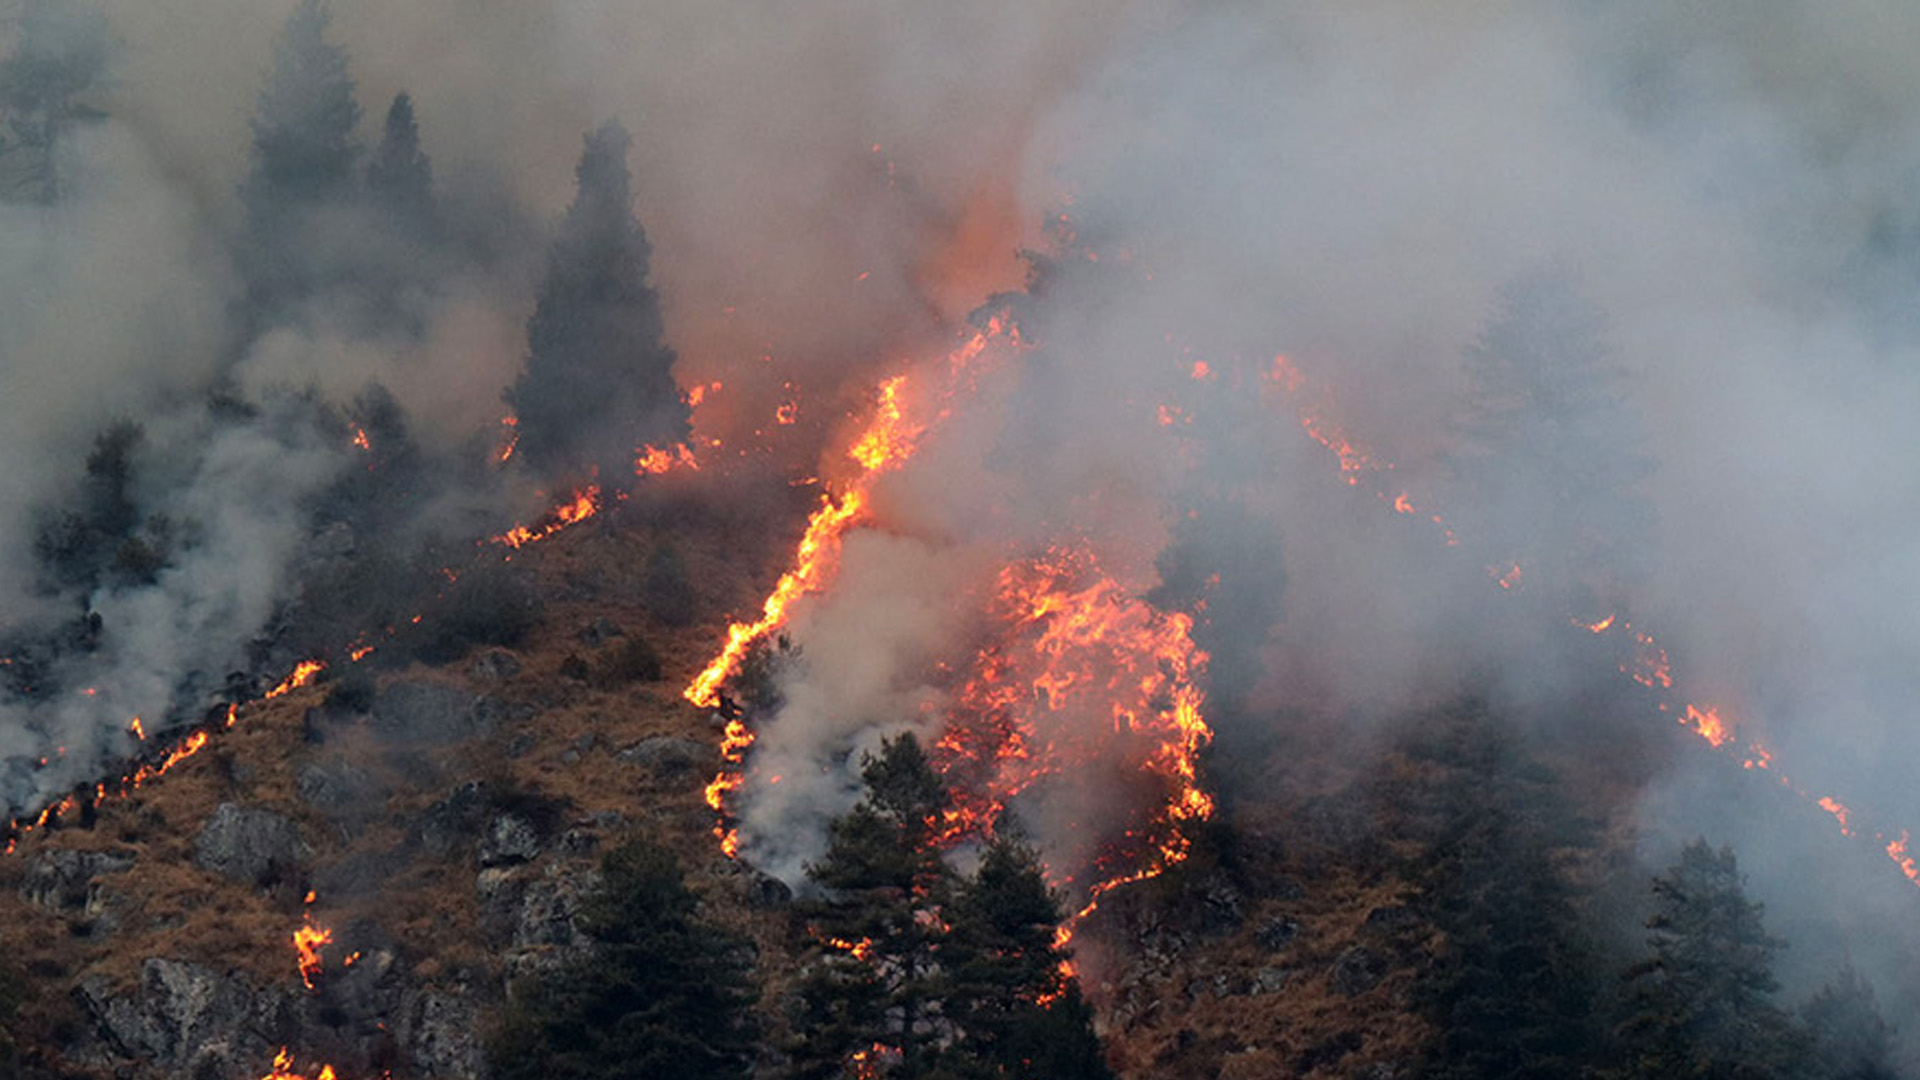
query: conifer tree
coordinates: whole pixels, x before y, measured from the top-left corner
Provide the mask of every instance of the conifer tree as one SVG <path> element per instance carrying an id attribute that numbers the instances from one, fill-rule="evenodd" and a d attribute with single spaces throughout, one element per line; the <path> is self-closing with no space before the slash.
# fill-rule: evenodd
<path id="1" fill-rule="evenodd" d="M 355 166 L 360 150 L 354 134 L 360 116 L 344 50 L 325 39 L 331 18 L 322 0 L 300 0 L 275 46 L 273 66 L 252 121 L 252 169 L 241 190 L 248 220 L 240 258 L 248 282 L 248 319 L 252 328 L 284 318 L 292 305 L 328 283 L 327 262 L 314 251 L 329 234 L 318 228 L 327 212 L 349 204 L 354 194 Z"/>
<path id="2" fill-rule="evenodd" d="M 698 901 L 686 886 L 679 865 L 667 851 L 636 841 L 611 851 L 602 862 L 603 882 L 583 907 L 581 925 L 594 943 L 591 956 L 529 979 L 515 989 L 505 1020 L 488 1045 L 495 1080 L 709 1080 L 748 1075 L 754 1044 L 746 943 L 697 919 Z"/>
<path id="3" fill-rule="evenodd" d="M 1694 1076 L 1785 1079 L 1803 1075 L 1808 1065 L 1803 1034 L 1771 1000 L 1778 987 L 1772 968 L 1772 956 L 1784 943 L 1765 931 L 1762 905 L 1748 900 L 1733 851 L 1724 847 L 1715 852 L 1702 838 L 1685 846 L 1677 863 L 1653 881 L 1655 912 L 1647 921 L 1649 956 L 1628 971 L 1633 1002 L 1620 1032 L 1632 1057 L 1629 1076 L 1656 1078 Z"/>
<path id="4" fill-rule="evenodd" d="M 822 898 L 803 907 L 813 941 L 811 966 L 801 988 L 796 1057 L 799 1077 L 842 1076 L 858 1054 L 898 1057 L 897 1077 L 922 1077 L 930 1070 L 944 1021 L 940 1015 L 938 953 L 945 937 L 940 914 L 951 897 L 955 876 L 932 839 L 950 799 L 916 739 L 909 733 L 885 741 L 879 755 L 865 759 L 866 798 L 832 824 L 828 852 L 807 873 L 824 891 Z"/>
<path id="5" fill-rule="evenodd" d="M 660 299 L 648 281 L 651 246 L 632 211 L 627 153 L 631 139 L 619 123 L 609 122 L 588 136 L 578 165 L 576 197 L 561 222 L 529 326 L 526 369 L 505 395 L 519 419 L 520 453 L 530 464 L 551 474 L 576 477 L 597 471 L 607 483 L 632 474 L 635 449 L 644 444 L 664 445 L 686 438 L 689 410 L 672 377 L 675 353 L 664 343 Z"/>
<path id="6" fill-rule="evenodd" d="M 424 237 L 430 232 L 434 216 L 432 171 L 430 161 L 422 148 L 411 96 L 403 91 L 396 95 L 386 115 L 382 138 L 368 165 L 366 183 L 374 203 L 390 223 Z"/>
<path id="7" fill-rule="evenodd" d="M 1817 993 L 1800 1011 L 1819 1063 L 1812 1075 L 1823 1080 L 1894 1080 L 1898 1075 L 1892 1065 L 1892 1030 L 1879 1013 L 1872 987 L 1849 966 Z"/>
<path id="8" fill-rule="evenodd" d="M 1421 1003 L 1440 1033 L 1424 1075 L 1446 1080 L 1495 1080 L 1542 1076 L 1573 1077 L 1602 1060 L 1601 1032 L 1593 1017 L 1600 990 L 1598 960 L 1584 933 L 1576 893 L 1552 858 L 1554 849 L 1590 847 L 1590 832 L 1561 801 L 1552 776 L 1527 755 L 1517 736 L 1476 711 L 1460 719 L 1436 737 L 1428 755 L 1452 768 L 1438 795 L 1447 816 L 1422 879 L 1419 904 L 1446 938 L 1423 985 Z"/>
<path id="9" fill-rule="evenodd" d="M 945 1013 L 960 1033 L 943 1062 L 952 1076 L 985 1080 L 1046 1077 L 1050 1080 L 1104 1080 L 1111 1076 L 1092 1026 L 1092 1011 L 1081 996 L 1078 983 L 1063 967 L 1069 956 L 1055 941 L 1062 915 L 1058 898 L 1046 884 L 1037 854 L 1023 842 L 1009 838 L 1004 822 L 1000 837 L 988 847 L 975 874 L 960 888 L 950 909 L 950 935 L 943 958 Z"/>
<path id="10" fill-rule="evenodd" d="M 1520 563 L 1530 591 L 1550 590 L 1569 603 L 1554 604 L 1557 618 L 1590 609 L 1597 594 L 1644 578 L 1652 522 L 1650 504 L 1634 487 L 1652 467 L 1642 454 L 1639 422 L 1619 393 L 1619 372 L 1607 364 L 1604 315 L 1579 293 L 1565 274 L 1549 272 L 1521 279 L 1502 292 L 1500 310 L 1465 356 L 1472 398 L 1459 432 L 1462 445 L 1452 463 L 1470 504 L 1482 517 L 1474 526 L 1486 558 L 1500 565 Z"/>

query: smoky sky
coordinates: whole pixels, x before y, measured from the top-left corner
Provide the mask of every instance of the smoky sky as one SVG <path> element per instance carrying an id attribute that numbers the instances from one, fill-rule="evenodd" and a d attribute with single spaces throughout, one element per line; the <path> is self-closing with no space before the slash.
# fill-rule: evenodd
<path id="1" fill-rule="evenodd" d="M 388 351 L 314 329 L 255 342 L 238 372 L 253 393 L 312 383 L 339 397 L 377 376 L 447 445 L 491 422 L 518 364 L 547 222 L 567 203 L 581 134 L 611 116 L 632 129 L 635 209 L 649 235 L 682 385 L 721 379 L 732 387 L 695 424 L 729 435 L 750 430 L 789 380 L 838 409 L 878 374 L 936 358 L 969 308 L 1024 279 L 1018 249 L 1044 245 L 1043 224 L 1066 212 L 1102 253 L 1126 253 L 1139 272 L 1066 283 L 1040 306 L 1050 367 L 1021 373 L 882 491 L 885 527 L 853 538 L 837 590 L 798 615 L 812 674 L 792 694 L 791 744 L 848 746 L 919 706 L 912 669 L 962 636 L 942 596 L 993 565 L 985 553 L 1078 529 L 1107 539 L 1144 592 L 1167 531 L 1163 513 L 1196 478 L 1153 423 L 1152 405 L 1181 393 L 1192 356 L 1255 367 L 1284 353 L 1413 493 L 1438 500 L 1469 386 L 1463 360 L 1511 281 L 1553 266 L 1606 315 L 1606 352 L 1655 466 L 1640 489 L 1655 511 L 1650 575 L 1630 597 L 1637 620 L 1660 636 L 1693 698 L 1724 704 L 1808 787 L 1856 801 L 1887 824 L 1920 822 L 1908 768 L 1920 746 L 1910 712 L 1920 643 L 1920 456 L 1911 433 L 1920 401 L 1920 75 L 1909 61 L 1920 10 L 1891 0 L 1460 5 L 1020 2 L 913 8 L 871 0 L 802 4 L 337 0 L 332 35 L 348 49 L 370 143 L 390 95 L 410 91 L 443 197 L 468 207 L 510 207 L 516 230 L 500 259 L 448 288 L 420 345 Z M 247 127 L 288 2 L 197 0 L 164 5 L 106 2 L 117 44 L 105 120 L 76 146 L 77 192 L 61 208 L 0 207 L 1 587 L 24 606 L 26 521 L 113 416 L 158 415 L 220 372 L 223 314 L 237 287 L 227 260 L 247 158 Z M 1476 632 L 1460 587 L 1344 486 L 1277 396 L 1214 421 L 1249 431 L 1210 461 L 1281 535 L 1286 588 L 1262 694 L 1322 711 L 1385 714 L 1458 686 L 1460 668 L 1507 667 L 1533 698 L 1551 697 L 1562 666 L 1501 661 L 1510 638 Z M 1765 850 L 1748 817 L 1662 791 L 1649 798 L 1686 830 Z M 1013 419 L 1052 429 L 1025 468 L 1004 468 Z M 1489 507 L 1439 505 L 1465 529 Z M 1060 402 L 1044 419 L 1021 411 L 1028 397 Z M 1785 894 L 1788 871 L 1776 866 L 1757 883 Z M 845 804 L 844 773 L 816 809 Z"/>

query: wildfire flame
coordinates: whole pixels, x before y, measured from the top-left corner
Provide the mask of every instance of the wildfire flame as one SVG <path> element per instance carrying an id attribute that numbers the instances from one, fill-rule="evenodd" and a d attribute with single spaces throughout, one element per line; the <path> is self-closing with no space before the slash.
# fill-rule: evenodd
<path id="1" fill-rule="evenodd" d="M 336 1073 L 332 1066 L 323 1064 L 318 1072 L 310 1077 L 294 1069 L 295 1059 L 286 1047 L 282 1047 L 275 1057 L 271 1071 L 263 1076 L 260 1080 L 336 1080 Z"/>
<path id="2" fill-rule="evenodd" d="M 292 941 L 297 957 L 297 963 L 303 984 L 310 992 L 315 989 L 315 980 L 322 970 L 321 948 L 334 941 L 333 930 L 313 923 L 310 907 L 315 898 L 313 893 L 309 892 L 306 900 L 309 910 L 303 913 L 303 924 L 292 933 Z"/>
<path id="3" fill-rule="evenodd" d="M 568 500 L 550 511 L 541 524 L 534 526 L 520 526 L 492 538 L 492 542 L 516 549 L 545 539 L 571 526 L 594 516 L 600 510 L 600 488 L 596 485 L 589 485 L 573 493 Z"/>
<path id="4" fill-rule="evenodd" d="M 646 445 L 638 449 L 635 464 L 635 473 L 640 476 L 665 474 L 679 467 L 698 472 L 700 465 L 693 452 L 683 443 L 677 443 L 665 448 Z"/>
<path id="5" fill-rule="evenodd" d="M 1685 702 L 1677 722 L 1716 749 L 1733 754 L 1745 769 L 1771 773 L 1789 792 L 1836 818 L 1843 836 L 1854 836 L 1853 810 L 1831 795 L 1815 796 L 1775 768 L 1772 751 L 1752 739 L 1743 747 L 1735 735 L 1737 723 L 1720 708 Z M 1654 691 L 1669 691 L 1675 684 L 1670 656 L 1651 634 L 1612 614 L 1592 624 L 1576 618 L 1572 624 L 1600 636 L 1615 628 L 1632 636 L 1633 656 L 1618 669 L 1639 684 Z M 1297 414 L 1307 434 L 1337 455 L 1343 480 L 1351 486 L 1358 486 L 1358 476 L 1373 472 L 1391 472 L 1393 464 L 1378 462 L 1326 417 L 1323 403 L 1308 402 L 1297 405 Z M 1897 839 L 1889 840 L 1884 833 L 1874 833 L 1875 839 L 1885 842 L 1887 854 L 1910 881 L 1920 886 L 1920 863 L 1908 855 L 1909 831 L 1902 829 Z M 1305 375 L 1285 356 L 1277 356 L 1266 378 L 1288 395 L 1299 396 L 1308 385 Z M 1516 562 L 1506 574 L 1492 567 L 1492 577 L 1501 587 L 1509 590 L 1520 583 L 1520 567 Z M 1378 490 L 1376 496 L 1389 503 L 1397 513 L 1413 512 L 1413 505 L 1404 493 L 1390 498 Z M 1441 527 L 1448 545 L 1457 544 L 1457 538 L 1438 513 L 1430 519 Z M 1663 700 L 1657 710 L 1671 712 L 1674 707 Z"/>
<path id="6" fill-rule="evenodd" d="M 977 656 L 936 747 L 935 762 L 953 789 L 953 808 L 943 836 L 947 840 L 988 834 L 1009 800 L 1088 761 L 1111 759 L 1116 750 L 1162 790 L 1160 803 L 1098 846 L 1084 893 L 1089 901 L 1121 884 L 1154 876 L 1187 857 L 1191 826 L 1210 817 L 1215 807 L 1198 776 L 1198 755 L 1212 737 L 1202 714 L 1201 678 L 1208 658 L 1191 640 L 1192 618 L 1184 613 L 1160 613 L 1105 573 L 1089 550 L 1075 544 L 1008 566 L 998 576 L 990 620 L 1004 630 Z"/>

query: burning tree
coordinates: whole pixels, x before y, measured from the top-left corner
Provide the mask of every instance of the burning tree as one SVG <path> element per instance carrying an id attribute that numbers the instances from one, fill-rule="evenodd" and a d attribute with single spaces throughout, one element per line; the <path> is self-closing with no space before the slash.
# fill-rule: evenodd
<path id="1" fill-rule="evenodd" d="M 1062 1080 L 1108 1077 L 1090 1015 L 1057 941 L 1061 910 L 1033 851 L 1000 830 L 973 878 L 961 880 L 939 850 L 950 799 L 943 782 L 912 734 L 885 741 L 880 754 L 865 761 L 866 798 L 833 824 L 828 854 L 808 872 L 826 892 L 805 908 L 814 956 L 801 990 L 795 1075 L 807 1077 L 991 1078 L 1039 1075 Z"/>
<path id="2" fill-rule="evenodd" d="M 678 443 L 688 436 L 690 412 L 673 379 L 674 351 L 664 344 L 660 299 L 648 281 L 651 246 L 631 209 L 631 179 L 626 160 L 630 139 L 623 127 L 610 121 L 588 136 L 577 170 L 577 194 L 560 225 L 534 312 L 527 325 L 529 350 L 525 370 L 504 396 L 518 419 L 519 452 L 541 471 L 578 477 L 602 468 L 607 477 L 628 473 L 637 447 Z"/>

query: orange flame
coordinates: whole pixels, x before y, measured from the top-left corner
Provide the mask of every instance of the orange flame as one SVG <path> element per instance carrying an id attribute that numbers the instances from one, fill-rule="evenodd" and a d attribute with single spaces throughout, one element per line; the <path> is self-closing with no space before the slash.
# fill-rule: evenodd
<path id="1" fill-rule="evenodd" d="M 334 941 L 332 929 L 314 924 L 310 909 L 303 913 L 302 925 L 293 932 L 292 941 L 296 954 L 298 968 L 304 985 L 310 991 L 315 989 L 315 980 L 322 968 L 321 948 Z M 309 909 L 316 895 L 309 890 L 305 902 Z"/>
<path id="2" fill-rule="evenodd" d="M 282 1047 L 275 1057 L 272 1070 L 260 1080 L 336 1080 L 336 1073 L 332 1066 L 323 1064 L 318 1072 L 311 1077 L 294 1070 L 294 1058 L 287 1048 Z"/>
<path id="3" fill-rule="evenodd" d="M 596 485 L 589 485 L 573 493 L 569 500 L 550 511 L 542 524 L 536 527 L 518 526 L 508 532 L 492 538 L 492 543 L 503 544 L 514 549 L 545 539 L 571 526 L 594 516 L 600 508 L 600 488 Z"/>
<path id="4" fill-rule="evenodd" d="M 266 700 L 274 699 L 310 684 L 326 667 L 324 662 L 312 659 L 299 662 L 291 673 L 264 696 Z"/>
<path id="5" fill-rule="evenodd" d="M 975 659 L 973 677 L 960 689 L 946 729 L 936 744 L 935 761 L 953 789 L 953 808 L 942 832 L 945 841 L 989 833 L 1009 800 L 1082 762 L 1110 758 L 1116 749 L 1156 782 L 1162 793 L 1160 804 L 1098 845 L 1092 859 L 1089 901 L 1121 884 L 1155 876 L 1188 856 L 1191 826 L 1210 817 L 1215 809 L 1198 776 L 1198 756 L 1212 735 L 1203 717 L 1200 680 L 1208 658 L 1191 640 L 1192 619 L 1184 613 L 1160 613 L 1103 572 L 1091 552 L 1076 546 L 1008 566 L 999 575 L 991 619 L 1005 630 Z"/>
<path id="6" fill-rule="evenodd" d="M 637 453 L 635 464 L 635 475 L 661 475 L 678 468 L 685 468 L 692 471 L 698 471 L 700 466 L 692 451 L 683 443 L 676 443 L 666 449 L 645 444 Z"/>
<path id="7" fill-rule="evenodd" d="M 370 440 L 365 430 L 357 427 L 352 441 L 353 445 L 362 450 L 362 451 L 371 452 L 372 448 Z"/>
<path id="8" fill-rule="evenodd" d="M 1824 796 L 1817 801 L 1817 805 L 1835 818 L 1843 835 L 1851 836 L 1850 820 L 1851 812 L 1848 807 L 1830 796 Z"/>
<path id="9" fill-rule="evenodd" d="M 1886 849 L 1888 854 L 1909 880 L 1920 885 L 1920 866 L 1913 857 L 1908 854 L 1908 847 L 1910 840 L 1909 830 L 1902 829 L 1898 839 L 1889 842 Z"/>

